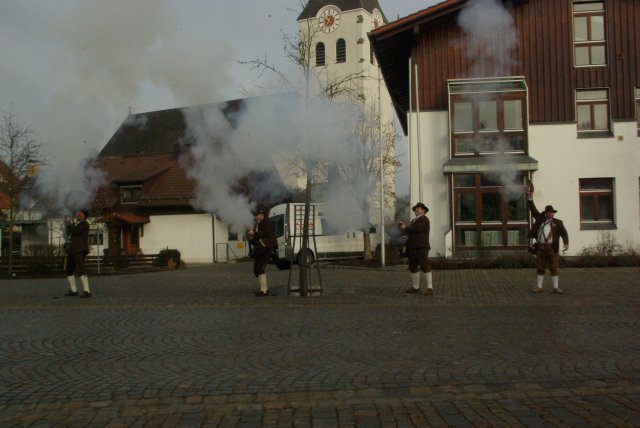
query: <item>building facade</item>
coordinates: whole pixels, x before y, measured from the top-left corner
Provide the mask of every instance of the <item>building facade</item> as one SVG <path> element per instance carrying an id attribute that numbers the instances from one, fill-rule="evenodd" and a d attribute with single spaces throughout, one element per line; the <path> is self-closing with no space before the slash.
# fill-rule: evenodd
<path id="1" fill-rule="evenodd" d="M 312 74 L 317 77 L 327 90 L 327 94 L 335 102 L 354 102 L 361 102 L 366 113 L 377 117 L 378 122 L 371 125 L 379 128 L 382 140 L 395 131 L 395 124 L 393 106 L 367 34 L 371 31 L 386 24 L 387 20 L 377 0 L 309 0 L 298 18 L 299 40 L 309 44 L 309 63 Z M 380 189 L 376 188 L 369 200 L 371 222 L 380 224 Z M 395 166 L 386 165 L 384 173 L 385 184 L 391 189 L 395 189 Z M 393 214 L 395 200 L 385 200 L 385 213 Z M 333 178 L 329 168 L 325 178 L 330 182 Z M 336 94 L 330 93 L 335 85 L 336 89 Z M 301 181 L 298 186 L 302 188 L 306 185 Z M 390 156 L 395 156 L 392 149 Z M 373 133 L 378 134 L 377 128 Z"/>
<path id="2" fill-rule="evenodd" d="M 375 30 L 369 35 L 402 126 L 410 141 L 411 201 L 423 200 L 430 208 L 433 252 L 444 256 L 463 256 L 525 249 L 530 222 L 525 193 L 531 187 L 538 208 L 552 204 L 570 232 L 570 256 L 593 244 L 605 233 L 610 233 L 620 245 L 638 248 L 640 241 L 640 54 L 640 3 L 628 0 L 531 0 L 482 2 L 494 7 L 488 19 L 475 1 L 448 0 Z"/>
<path id="3" fill-rule="evenodd" d="M 197 183 L 187 172 L 191 159 L 189 153 L 191 138 L 187 124 L 187 116 L 201 114 L 208 109 L 219 109 L 228 120 L 243 107 L 244 100 L 233 100 L 216 104 L 179 108 L 129 115 L 102 150 L 95 162 L 95 167 L 104 172 L 107 184 L 98 192 L 93 204 L 94 210 L 101 213 L 100 220 L 108 229 L 108 242 L 105 246 L 111 255 L 155 254 L 167 248 L 180 250 L 183 261 L 199 263 L 223 262 L 248 256 L 248 249 L 243 237 L 231 232 L 228 225 L 214 214 L 194 208 L 192 202 L 195 197 Z M 244 179 L 243 184 L 249 186 L 261 178 L 250 176 Z M 243 186 L 238 184 L 238 192 L 243 192 Z"/>

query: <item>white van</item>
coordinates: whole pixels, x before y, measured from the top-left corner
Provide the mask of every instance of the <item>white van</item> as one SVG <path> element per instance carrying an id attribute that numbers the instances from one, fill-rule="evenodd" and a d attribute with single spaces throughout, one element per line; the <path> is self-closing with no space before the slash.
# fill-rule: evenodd
<path id="1" fill-rule="evenodd" d="M 325 204 L 317 203 L 312 203 L 310 207 L 308 228 L 309 232 L 309 260 L 325 260 L 352 257 L 362 257 L 364 252 L 363 230 L 355 227 L 357 216 L 353 215 L 342 216 L 338 219 L 331 221 L 332 217 L 327 215 L 328 208 Z M 278 257 L 298 262 L 301 257 L 301 252 L 305 203 L 288 203 L 275 206 L 270 211 L 269 217 L 273 224 L 278 244 Z M 371 247 L 375 248 L 375 235 L 371 233 Z"/>

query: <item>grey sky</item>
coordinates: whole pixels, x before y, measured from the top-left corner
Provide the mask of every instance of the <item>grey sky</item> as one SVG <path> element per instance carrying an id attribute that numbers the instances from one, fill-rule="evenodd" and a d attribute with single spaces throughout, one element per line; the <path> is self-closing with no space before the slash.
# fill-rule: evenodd
<path id="1" fill-rule="evenodd" d="M 256 74 L 237 62 L 266 56 L 285 67 L 283 34 L 294 35 L 300 6 L 300 0 L 0 0 L 0 109 L 12 111 L 39 133 L 53 162 L 73 163 L 100 150 L 124 119 L 130 108 L 134 113 L 213 102 L 243 97 L 243 88 L 250 91 L 255 84 Z M 391 21 L 438 3 L 438 0 L 379 0 L 384 13 Z"/>

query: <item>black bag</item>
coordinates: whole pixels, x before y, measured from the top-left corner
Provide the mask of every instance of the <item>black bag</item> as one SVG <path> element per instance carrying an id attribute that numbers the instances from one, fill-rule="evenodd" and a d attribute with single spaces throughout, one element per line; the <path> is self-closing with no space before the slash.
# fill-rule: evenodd
<path id="1" fill-rule="evenodd" d="M 408 250 L 406 245 L 404 245 L 400 247 L 399 251 L 400 257 L 408 257 Z"/>
<path id="2" fill-rule="evenodd" d="M 538 243 L 536 242 L 534 243 L 528 247 L 527 251 L 530 253 L 535 255 L 537 253 Z"/>

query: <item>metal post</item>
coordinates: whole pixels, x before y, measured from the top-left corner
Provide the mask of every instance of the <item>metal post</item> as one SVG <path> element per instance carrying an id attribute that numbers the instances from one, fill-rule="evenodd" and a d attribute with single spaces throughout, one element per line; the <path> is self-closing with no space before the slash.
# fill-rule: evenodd
<path id="1" fill-rule="evenodd" d="M 381 71 L 378 65 L 378 108 L 379 128 L 380 150 L 380 199 L 381 237 L 381 266 L 385 267 L 386 262 L 385 239 L 384 204 L 384 152 L 383 154 L 384 146 L 382 124 L 381 88 Z"/>
<path id="2" fill-rule="evenodd" d="M 408 151 L 409 173 L 409 196 L 410 202 L 413 197 L 412 174 L 413 169 L 412 160 L 412 120 L 412 72 L 412 62 L 410 57 L 409 59 L 409 71 L 408 75 L 409 87 L 409 100 L 408 125 Z"/>
<path id="3" fill-rule="evenodd" d="M 423 196 L 422 187 L 423 178 L 422 173 L 422 162 L 421 149 L 420 126 L 420 118 L 419 87 L 418 70 L 418 66 L 416 62 L 415 67 L 415 78 L 416 82 L 415 86 L 416 98 L 416 131 L 417 139 L 418 161 L 418 173 L 419 177 L 418 184 L 419 188 L 418 189 L 418 201 L 422 201 Z"/>
<path id="4" fill-rule="evenodd" d="M 102 235 L 101 230 L 103 229 L 99 229 L 100 233 L 100 236 L 96 235 L 97 258 L 97 274 L 99 274 L 101 273 L 100 268 L 101 263 L 99 262 L 101 261 L 100 254 L 100 238 Z"/>

